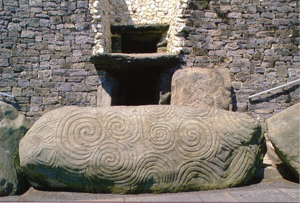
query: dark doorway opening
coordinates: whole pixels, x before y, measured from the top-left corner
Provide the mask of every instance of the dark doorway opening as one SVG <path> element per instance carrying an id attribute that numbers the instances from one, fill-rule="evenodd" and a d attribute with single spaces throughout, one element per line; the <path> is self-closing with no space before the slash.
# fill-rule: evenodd
<path id="1" fill-rule="evenodd" d="M 157 45 L 164 39 L 163 34 L 167 35 L 166 34 L 170 26 L 166 24 L 158 24 L 156 25 L 124 26 L 111 26 L 112 40 L 112 52 L 115 53 L 157 53 Z"/>
<path id="2" fill-rule="evenodd" d="M 141 105 L 158 104 L 159 98 L 159 72 L 144 72 L 138 71 L 134 72 L 120 74 L 116 76 L 116 87 L 113 92 L 112 105 Z"/>
<path id="3" fill-rule="evenodd" d="M 121 39 L 121 47 L 122 53 L 156 53 L 157 51 L 157 45 L 160 39 L 162 38 L 162 34 L 146 33 L 148 34 L 122 34 Z"/>

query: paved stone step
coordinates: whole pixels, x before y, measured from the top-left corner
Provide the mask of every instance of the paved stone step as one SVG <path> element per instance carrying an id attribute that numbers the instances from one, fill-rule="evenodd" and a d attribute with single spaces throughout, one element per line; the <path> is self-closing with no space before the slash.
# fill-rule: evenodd
<path id="1" fill-rule="evenodd" d="M 43 202 L 57 201 L 100 202 L 174 202 L 300 202 L 300 195 L 299 184 L 282 179 L 272 179 L 267 181 L 263 180 L 261 182 L 241 187 L 214 190 L 190 192 L 155 194 L 140 194 L 134 195 L 132 194 L 122 195 L 117 194 L 87 193 L 47 191 L 42 191 L 32 188 L 24 194 L 19 196 L 14 196 L 0 197 L 0 202 L 36 201 Z"/>

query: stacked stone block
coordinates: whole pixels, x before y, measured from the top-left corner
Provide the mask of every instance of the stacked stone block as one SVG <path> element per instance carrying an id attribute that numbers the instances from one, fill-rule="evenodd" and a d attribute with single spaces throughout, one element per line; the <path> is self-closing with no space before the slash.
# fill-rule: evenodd
<path id="1" fill-rule="evenodd" d="M 91 28 L 92 17 L 89 13 L 89 8 L 88 1 L 79 1 L 75 0 L 67 1 L 25 0 L 0 0 L 0 52 L 1 56 L 0 63 L 0 91 L 12 94 L 19 105 L 20 109 L 27 116 L 35 120 L 47 111 L 66 105 L 74 105 L 91 106 L 96 105 L 96 98 L 97 86 L 101 83 L 100 78 L 93 65 L 89 63 L 89 59 L 94 41 L 94 34 Z"/>
<path id="2" fill-rule="evenodd" d="M 290 85 L 283 89 L 276 90 L 255 98 L 249 101 L 248 96 L 292 81 L 298 79 L 300 75 L 299 60 L 299 2 L 295 1 L 272 0 L 266 1 L 253 0 L 249 1 L 236 0 L 204 1 L 195 1 L 191 0 L 185 12 L 185 16 L 186 27 L 185 44 L 183 48 L 184 67 L 228 68 L 231 73 L 233 91 L 233 95 L 235 102 L 235 110 L 241 112 L 248 112 L 258 119 L 262 122 L 273 114 L 281 111 L 291 105 L 299 102 L 299 85 Z"/>
<path id="3" fill-rule="evenodd" d="M 149 24 L 145 22 L 147 9 L 141 14 L 140 9 L 151 8 L 151 4 L 141 4 L 145 1 L 119 1 L 107 0 L 105 4 L 100 4 L 95 0 L 71 0 L 67 1 L 59 0 L 0 0 L 0 91 L 14 95 L 21 111 L 27 116 L 35 120 L 48 111 L 66 105 L 97 106 L 97 88 L 108 81 L 88 60 L 92 53 L 108 53 L 111 49 L 110 25 Z M 170 28 L 167 35 L 168 43 L 168 52 L 180 53 L 182 68 L 190 67 L 211 68 L 225 68 L 230 70 L 233 90 L 234 110 L 241 112 L 247 112 L 262 122 L 272 115 L 294 104 L 299 102 L 300 89 L 298 84 L 292 85 L 249 100 L 248 96 L 259 92 L 300 78 L 299 29 L 299 2 L 291 0 L 270 0 L 266 1 L 252 0 L 219 0 L 215 1 L 203 0 L 184 0 L 167 2 L 171 9 L 167 6 L 162 7 L 163 1 L 150 1 L 159 8 L 152 8 L 153 12 L 163 12 L 165 16 L 170 16 Z M 129 13 L 120 15 L 125 8 Z M 134 15 L 141 20 L 134 21 Z M 166 23 L 164 20 L 156 23 Z"/>

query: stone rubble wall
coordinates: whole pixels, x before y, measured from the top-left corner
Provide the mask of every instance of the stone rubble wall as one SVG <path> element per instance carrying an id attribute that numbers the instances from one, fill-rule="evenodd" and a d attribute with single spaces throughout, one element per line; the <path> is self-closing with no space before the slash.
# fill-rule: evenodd
<path id="1" fill-rule="evenodd" d="M 142 0 L 122 0 L 118 1 L 114 0 L 107 0 L 99 1 L 91 0 L 90 6 L 94 24 L 93 27 L 96 34 L 95 40 L 96 45 L 94 47 L 93 53 L 111 53 L 110 25 L 134 25 L 136 26 L 141 25 L 164 24 L 170 24 L 170 29 L 163 37 L 168 39 L 168 53 L 175 53 L 179 54 L 182 49 L 184 40 L 178 32 L 184 25 L 184 20 L 182 20 L 182 14 L 187 5 L 188 0 L 152 0 L 148 1 Z"/>
<path id="2" fill-rule="evenodd" d="M 111 37 L 110 24 L 110 20 L 111 16 L 110 15 L 112 12 L 111 8 L 111 4 L 106 0 L 102 0 L 101 2 L 96 0 L 90 0 L 89 8 L 93 17 L 92 26 L 92 28 L 95 34 L 95 44 L 93 47 L 93 54 L 102 53 L 110 53 L 111 51 Z"/>
<path id="3" fill-rule="evenodd" d="M 111 49 L 110 40 L 110 25 L 129 24 L 141 25 L 153 22 L 163 23 L 168 19 L 170 24 L 170 28 L 167 35 L 168 41 L 168 53 L 180 53 L 182 68 L 192 67 L 213 68 L 226 68 L 230 70 L 235 104 L 234 110 L 241 112 L 247 112 L 262 122 L 269 117 L 291 105 L 299 102 L 300 89 L 298 85 L 292 85 L 255 98 L 250 102 L 248 96 L 262 91 L 300 78 L 299 33 L 299 2 L 289 0 L 222 0 L 212 1 L 204 0 L 198 1 L 192 0 L 154 1 L 159 7 L 153 11 L 165 13 L 165 15 L 153 13 L 146 15 L 151 7 L 151 1 L 134 0 L 122 1 L 102 0 L 103 1 L 89 0 L 0 0 L 0 91 L 14 95 L 22 112 L 28 117 L 35 120 L 48 111 L 66 105 L 97 106 L 97 89 L 109 81 L 101 72 L 96 71 L 94 65 L 89 62 L 90 54 L 101 53 L 109 53 Z M 138 7 L 133 14 L 135 5 L 141 5 L 140 11 Z M 172 9 L 165 11 L 168 7 L 163 4 L 167 4 Z"/>
<path id="4" fill-rule="evenodd" d="M 148 1 L 142 0 L 119 0 L 121 1 L 113 0 L 109 0 L 110 5 L 111 9 L 110 16 L 111 16 L 110 20 L 111 24 L 116 25 L 140 25 L 163 24 L 169 24 L 170 21 L 177 9 L 177 0 L 146 0 Z"/>
<path id="5" fill-rule="evenodd" d="M 233 95 L 235 102 L 234 110 L 240 112 L 248 112 L 263 123 L 269 117 L 285 109 L 289 106 L 299 102 L 300 92 L 299 84 L 290 85 L 282 89 L 279 89 L 249 100 L 248 96 L 295 80 L 300 78 L 299 23 L 299 17 L 300 7 L 298 1 L 288 0 L 269 0 L 265 1 L 255 0 L 219 0 L 215 1 L 196 1 L 189 1 L 188 6 L 184 13 L 185 19 L 185 44 L 182 49 L 184 54 L 182 55 L 184 63 L 183 68 L 188 67 L 217 68 L 228 68 L 231 73 L 233 91 Z"/>
<path id="6" fill-rule="evenodd" d="M 51 1 L 47 0 L 0 0 L 0 92 L 8 93 L 15 96 L 15 101 L 5 96 L 5 99 L 18 104 L 21 112 L 33 120 L 35 120 L 45 113 L 56 108 L 67 105 L 96 106 L 97 87 L 101 84 L 100 78 L 93 65 L 89 61 L 92 51 L 94 40 L 94 34 L 91 23 L 93 19 L 89 11 L 89 4 L 88 0 L 79 1 L 75 0 L 64 1 L 60 0 Z"/>

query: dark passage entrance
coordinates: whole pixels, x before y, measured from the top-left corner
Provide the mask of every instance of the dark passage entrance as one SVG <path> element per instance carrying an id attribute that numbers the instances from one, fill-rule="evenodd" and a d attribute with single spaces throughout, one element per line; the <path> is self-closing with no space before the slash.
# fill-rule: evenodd
<path id="1" fill-rule="evenodd" d="M 112 99 L 112 105 L 141 105 L 154 104 L 158 104 L 159 98 L 159 73 L 154 72 L 144 72 L 138 71 L 129 73 L 127 72 L 117 76 L 116 79 L 116 88 L 113 93 L 114 97 Z"/>
<path id="2" fill-rule="evenodd" d="M 111 33 L 113 34 L 112 39 L 112 52 L 115 53 L 156 53 L 158 44 L 162 38 L 163 33 L 166 33 L 170 25 L 157 25 L 125 26 L 111 26 Z"/>
<path id="3" fill-rule="evenodd" d="M 133 105 L 149 105 L 166 104 L 167 98 L 162 101 L 161 97 L 165 98 L 169 91 L 170 93 L 171 79 L 174 69 L 179 62 L 179 57 L 175 54 L 171 54 L 167 53 L 167 44 L 166 35 L 170 25 L 164 24 L 156 24 L 158 25 L 122 26 L 111 26 L 112 53 L 98 54 L 91 56 L 90 61 L 94 63 L 97 70 L 105 70 L 109 76 L 113 77 L 113 84 L 107 87 L 109 93 L 111 97 L 111 105 L 124 105 L 128 106 Z"/>
<path id="4" fill-rule="evenodd" d="M 162 34 L 156 34 L 152 33 L 144 34 L 140 33 L 142 34 L 123 34 L 121 38 L 121 47 L 122 53 L 156 53 L 157 51 L 157 45 L 162 36 Z"/>

